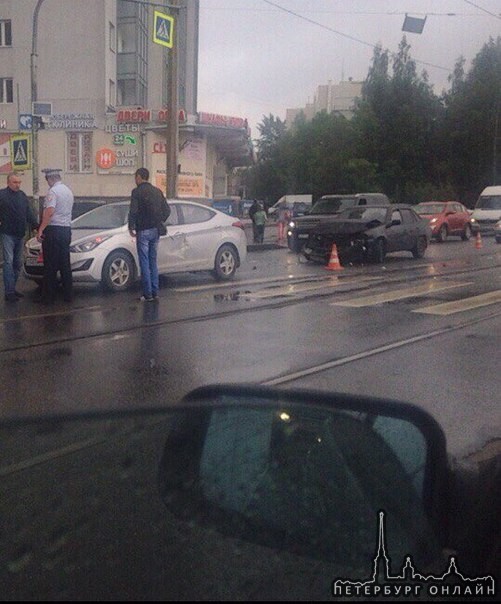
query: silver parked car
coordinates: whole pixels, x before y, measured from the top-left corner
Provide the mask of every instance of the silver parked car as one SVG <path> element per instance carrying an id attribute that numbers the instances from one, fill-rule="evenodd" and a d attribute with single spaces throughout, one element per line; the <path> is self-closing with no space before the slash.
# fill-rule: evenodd
<path id="1" fill-rule="evenodd" d="M 158 265 L 160 274 L 211 270 L 217 280 L 230 280 L 235 274 L 236 270 L 246 258 L 247 242 L 243 224 L 237 219 L 212 208 L 197 203 L 180 200 L 169 200 L 171 213 L 166 223 L 168 233 L 160 238 L 158 250 Z M 110 291 L 124 291 L 139 277 L 140 271 L 136 248 L 136 240 L 130 236 L 128 229 L 129 201 L 104 205 L 88 212 L 72 221 L 71 263 L 74 282 L 100 282 Z M 43 257 L 40 243 L 34 238 L 26 242 L 24 266 L 26 276 L 30 279 L 41 280 L 43 273 Z"/>

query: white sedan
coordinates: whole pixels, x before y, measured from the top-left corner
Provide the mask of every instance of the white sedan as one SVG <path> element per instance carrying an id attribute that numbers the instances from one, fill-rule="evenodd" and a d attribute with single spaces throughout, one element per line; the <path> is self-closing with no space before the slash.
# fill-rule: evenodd
<path id="1" fill-rule="evenodd" d="M 158 265 L 160 274 L 210 270 L 218 281 L 232 279 L 237 269 L 247 256 L 247 242 L 243 224 L 239 220 L 201 204 L 180 200 L 169 200 L 171 213 L 166 223 L 168 233 L 160 238 L 158 250 Z M 135 239 L 130 236 L 127 222 L 130 202 L 124 201 L 103 205 L 79 217 L 72 221 L 71 263 L 74 282 L 100 282 L 110 291 L 124 291 L 139 277 L 140 272 Z M 43 259 L 40 243 L 34 237 L 26 243 L 24 266 L 26 277 L 38 281 L 43 277 Z"/>

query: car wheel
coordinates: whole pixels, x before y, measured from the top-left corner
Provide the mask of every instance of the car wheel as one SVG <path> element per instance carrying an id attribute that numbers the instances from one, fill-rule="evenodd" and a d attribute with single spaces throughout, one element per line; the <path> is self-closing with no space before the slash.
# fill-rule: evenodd
<path id="1" fill-rule="evenodd" d="M 377 239 L 369 250 L 369 259 L 372 263 L 379 264 L 383 263 L 386 255 L 385 244 L 383 239 Z"/>
<path id="2" fill-rule="evenodd" d="M 472 234 L 471 228 L 469 224 L 466 224 L 465 227 L 464 231 L 461 237 L 463 241 L 466 241 L 470 239 Z"/>
<path id="3" fill-rule="evenodd" d="M 214 275 L 217 280 L 229 280 L 234 277 L 238 264 L 238 257 L 235 248 L 230 245 L 226 244 L 219 248 L 216 254 L 214 269 Z"/>
<path id="4" fill-rule="evenodd" d="M 115 251 L 108 256 L 103 266 L 102 275 L 102 283 L 107 290 L 114 291 L 123 291 L 129 288 L 135 280 L 136 273 L 136 269 L 134 260 L 128 252 L 122 251 Z"/>
<path id="5" fill-rule="evenodd" d="M 448 235 L 448 230 L 446 225 L 445 224 L 441 226 L 437 235 L 437 241 L 441 243 L 445 241 L 447 239 Z"/>
<path id="6" fill-rule="evenodd" d="M 423 258 L 425 254 L 425 252 L 427 248 L 427 241 L 425 237 L 419 237 L 416 243 L 416 245 L 412 251 L 413 257 L 416 258 Z"/>

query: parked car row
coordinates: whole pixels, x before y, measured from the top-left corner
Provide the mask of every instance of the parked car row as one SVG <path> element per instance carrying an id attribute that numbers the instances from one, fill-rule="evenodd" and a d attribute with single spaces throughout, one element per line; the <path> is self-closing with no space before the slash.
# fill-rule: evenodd
<path id="1" fill-rule="evenodd" d="M 197 271 L 211 271 L 217 280 L 228 280 L 233 278 L 237 269 L 246 258 L 247 244 L 244 226 L 241 221 L 219 211 L 197 203 L 170 199 L 171 213 L 166 223 L 168 233 L 160 238 L 158 250 L 158 265 L 160 274 Z M 122 291 L 130 287 L 140 275 L 135 239 L 130 236 L 128 229 L 128 214 L 130 201 L 124 201 L 102 205 L 83 214 L 72 221 L 72 238 L 70 254 L 74 282 L 102 283 L 109 290 Z M 26 242 L 25 250 L 24 271 L 29 280 L 41 281 L 43 274 L 43 257 L 41 245 L 35 237 Z"/>
<path id="2" fill-rule="evenodd" d="M 430 201 L 411 206 L 392 204 L 385 195 L 378 193 L 365 193 L 346 195 L 327 195 L 318 200 L 305 216 L 294 218 L 288 223 L 287 240 L 289 249 L 297 253 L 303 253 L 307 259 L 322 262 L 328 261 L 334 243 L 341 260 L 359 258 L 375 262 L 382 262 L 386 254 L 392 251 L 411 251 L 416 258 L 422 257 L 431 238 L 441 243 L 450 237 L 456 236 L 467 242 L 475 233 L 494 234 L 497 243 L 501 243 L 501 187 L 486 187 L 481 194 L 474 210 L 469 210 L 462 204 L 456 201 Z"/>

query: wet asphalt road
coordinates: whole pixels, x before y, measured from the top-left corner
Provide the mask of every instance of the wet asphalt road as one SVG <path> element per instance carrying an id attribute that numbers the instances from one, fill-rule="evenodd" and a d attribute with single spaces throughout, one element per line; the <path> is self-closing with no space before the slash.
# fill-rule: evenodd
<path id="1" fill-rule="evenodd" d="M 415 260 L 407 253 L 389 256 L 383 266 L 349 266 L 338 272 L 307 263 L 284 248 L 250 252 L 234 283 L 218 284 L 207 274 L 180 275 L 163 279 L 159 304 L 138 302 L 139 288 L 123 294 L 105 294 L 97 287 L 77 287 L 74 304 L 57 303 L 53 308 L 39 307 L 32 300 L 34 285 L 23 279 L 19 288 L 27 295 L 20 303 L 1 307 L 0 376 L 2 387 L 1 415 L 8 417 L 173 405 L 185 394 L 199 385 L 222 382 L 247 382 L 341 391 L 398 399 L 415 403 L 431 412 L 444 427 L 452 450 L 464 456 L 500 434 L 499 392 L 501 383 L 498 356 L 501 321 L 500 288 L 501 246 L 485 237 L 481 251 L 471 242 L 452 241 L 431 245 L 424 260 Z M 438 311 L 448 314 L 436 314 L 435 306 L 449 301 L 457 307 Z M 482 306 L 463 309 L 465 299 Z"/>

